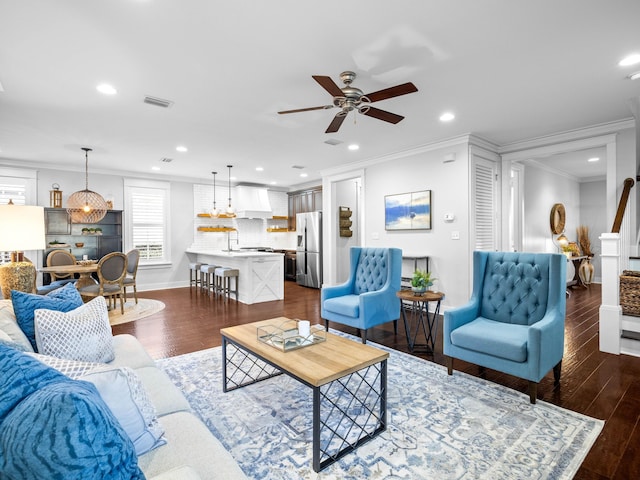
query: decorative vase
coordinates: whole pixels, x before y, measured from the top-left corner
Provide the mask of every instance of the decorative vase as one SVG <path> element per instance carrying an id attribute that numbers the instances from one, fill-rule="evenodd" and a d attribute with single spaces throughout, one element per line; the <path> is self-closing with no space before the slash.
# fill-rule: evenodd
<path id="1" fill-rule="evenodd" d="M 589 285 L 592 283 L 594 276 L 594 267 L 591 261 L 591 257 L 588 257 L 582 261 L 579 267 L 579 277 L 584 285 Z"/>

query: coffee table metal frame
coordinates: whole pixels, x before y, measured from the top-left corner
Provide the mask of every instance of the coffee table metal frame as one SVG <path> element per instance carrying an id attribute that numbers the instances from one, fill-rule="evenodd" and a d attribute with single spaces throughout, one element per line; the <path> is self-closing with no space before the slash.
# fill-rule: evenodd
<path id="1" fill-rule="evenodd" d="M 224 392 L 235 390 L 285 373 L 313 390 L 313 469 L 317 473 L 384 431 L 387 426 L 387 359 L 317 387 L 309 383 L 246 347 L 235 342 L 222 334 L 222 353 L 224 362 L 222 375 Z M 332 397 L 334 384 L 342 394 L 350 397 L 346 408 L 337 403 L 337 399 Z M 366 420 L 363 425 L 354 417 L 349 414 L 349 410 L 359 410 L 358 406 L 366 410 Z M 334 418 L 329 424 L 329 416 L 322 418 L 321 411 L 323 405 L 328 406 L 329 413 L 342 416 L 337 422 Z M 337 430 L 342 425 L 341 431 L 349 432 L 361 430 L 356 440 L 345 438 Z M 323 432 L 329 439 L 324 447 L 320 442 Z M 376 422 L 376 426 L 372 431 L 368 421 L 373 417 Z M 341 444 L 337 451 L 332 451 L 331 447 L 334 441 Z M 230 377 L 227 368 L 231 365 L 236 369 Z M 371 407 L 365 401 L 371 402 L 372 395 L 376 400 Z M 345 430 L 344 423 L 350 425 Z M 373 383 L 369 375 L 374 377 Z M 229 349 L 229 344 L 235 348 Z M 379 380 L 377 387 L 375 380 Z M 354 387 L 353 382 L 358 382 Z"/>

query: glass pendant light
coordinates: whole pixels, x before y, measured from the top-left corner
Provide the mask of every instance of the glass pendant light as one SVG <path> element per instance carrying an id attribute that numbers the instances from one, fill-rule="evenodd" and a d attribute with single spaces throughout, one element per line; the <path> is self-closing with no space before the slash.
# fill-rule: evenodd
<path id="1" fill-rule="evenodd" d="M 83 146 L 81 150 L 85 151 L 85 189 L 71 194 L 68 200 L 67 211 L 70 217 L 72 223 L 97 223 L 105 217 L 108 209 L 107 203 L 101 195 L 88 189 L 88 152 L 93 150 Z"/>
<path id="2" fill-rule="evenodd" d="M 213 207 L 211 211 L 211 217 L 215 218 L 219 217 L 220 213 L 220 212 L 216 205 L 216 178 L 217 172 L 212 172 L 214 178 L 213 183 Z"/>
<path id="3" fill-rule="evenodd" d="M 232 165 L 227 165 L 229 171 L 228 190 L 228 206 L 226 211 L 226 215 L 229 217 L 236 217 L 235 212 L 231 205 L 231 171 Z"/>

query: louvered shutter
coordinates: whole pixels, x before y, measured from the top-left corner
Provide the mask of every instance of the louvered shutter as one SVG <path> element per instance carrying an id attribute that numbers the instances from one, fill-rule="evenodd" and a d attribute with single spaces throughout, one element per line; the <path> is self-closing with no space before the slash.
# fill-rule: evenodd
<path id="1" fill-rule="evenodd" d="M 11 182 L 9 179 L 0 179 L 0 205 L 6 205 L 11 201 L 16 205 L 25 205 L 26 190 L 26 186 L 22 183 Z M 0 264 L 6 263 L 10 262 L 10 252 L 0 252 Z M 7 234 L 7 232 L 3 232 L 3 234 Z"/>
<path id="2" fill-rule="evenodd" d="M 140 264 L 154 264 L 170 262 L 169 233 L 169 184 L 164 182 L 157 182 L 129 179 L 125 179 L 125 211 L 127 215 L 127 231 L 125 236 L 127 249 L 138 249 L 140 253 Z"/>
<path id="3" fill-rule="evenodd" d="M 473 163 L 473 177 L 472 181 L 473 191 L 472 197 L 473 207 L 472 205 L 474 227 L 473 229 L 475 241 L 474 248 L 476 250 L 495 251 L 497 246 L 496 235 L 496 214 L 497 210 L 496 191 L 497 186 L 496 175 L 496 164 L 480 157 L 474 156 Z"/>

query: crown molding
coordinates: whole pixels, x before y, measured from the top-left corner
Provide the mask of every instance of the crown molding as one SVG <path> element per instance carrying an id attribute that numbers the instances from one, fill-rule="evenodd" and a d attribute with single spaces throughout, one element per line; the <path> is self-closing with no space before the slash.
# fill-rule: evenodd
<path id="1" fill-rule="evenodd" d="M 627 118 L 619 121 L 604 123 L 588 127 L 535 138 L 527 140 L 502 145 L 498 147 L 498 153 L 503 154 L 512 153 L 561 143 L 565 143 L 588 138 L 608 135 L 617 133 L 622 130 L 635 128 L 635 120 L 632 118 Z"/>

